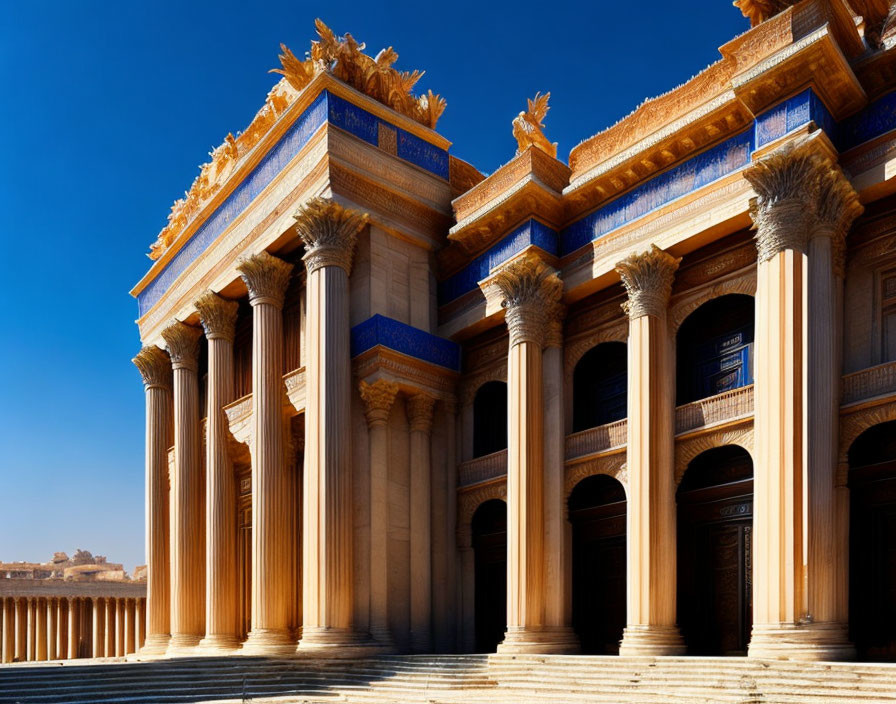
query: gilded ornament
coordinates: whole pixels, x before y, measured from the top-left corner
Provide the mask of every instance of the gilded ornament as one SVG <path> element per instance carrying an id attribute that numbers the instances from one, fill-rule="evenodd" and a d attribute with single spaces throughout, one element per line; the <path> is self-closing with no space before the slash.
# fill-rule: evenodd
<path id="1" fill-rule="evenodd" d="M 517 156 L 524 152 L 528 148 L 533 146 L 543 151 L 553 158 L 556 158 L 557 150 L 557 143 L 550 143 L 544 133 L 544 119 L 549 109 L 548 103 L 550 96 L 550 92 L 542 95 L 538 92 L 534 98 L 527 101 L 528 107 L 527 111 L 521 112 L 513 121 L 513 135 L 518 143 Z"/>
<path id="2" fill-rule="evenodd" d="M 174 320 L 161 334 L 167 345 L 168 352 L 171 358 L 173 370 L 182 369 L 198 371 L 199 342 L 203 332 L 199 328 Z"/>
<path id="3" fill-rule="evenodd" d="M 526 342 L 533 342 L 542 347 L 546 340 L 550 315 L 555 312 L 555 307 L 561 300 L 563 285 L 556 272 L 538 259 L 525 257 L 510 263 L 497 272 L 493 280 L 503 295 L 502 305 L 505 309 L 505 317 L 510 335 L 510 346 Z"/>
<path id="4" fill-rule="evenodd" d="M 435 398 L 423 393 L 417 393 L 407 399 L 407 412 L 410 430 L 428 433 L 431 430 Z"/>
<path id="5" fill-rule="evenodd" d="M 293 265 L 271 255 L 267 251 L 262 251 L 257 254 L 241 259 L 236 267 L 248 289 L 250 304 L 255 305 L 265 303 L 282 308 L 286 291 L 293 268 Z"/>
<path id="6" fill-rule="evenodd" d="M 362 380 L 359 386 L 360 395 L 365 404 L 365 414 L 369 428 L 378 425 L 385 425 L 388 421 L 391 408 L 399 391 L 398 384 L 380 378 L 372 384 Z"/>
<path id="7" fill-rule="evenodd" d="M 235 335 L 235 328 L 239 302 L 225 299 L 210 290 L 203 295 L 195 301 L 194 305 L 199 313 L 201 324 L 205 332 L 207 339 L 223 339 L 233 342 Z"/>
<path id="8" fill-rule="evenodd" d="M 732 4 L 742 11 L 743 16 L 750 20 L 751 27 L 754 27 L 794 4 L 794 1 L 780 0 L 734 0 Z"/>

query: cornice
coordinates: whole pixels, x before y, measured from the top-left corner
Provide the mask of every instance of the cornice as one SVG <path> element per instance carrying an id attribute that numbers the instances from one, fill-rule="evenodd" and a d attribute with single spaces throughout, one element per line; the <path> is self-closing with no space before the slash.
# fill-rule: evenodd
<path id="1" fill-rule="evenodd" d="M 352 363 L 354 375 L 359 381 L 371 385 L 375 384 L 380 380 L 396 384 L 400 391 L 409 395 L 424 392 L 439 400 L 454 401 L 457 381 L 460 377 L 459 373 L 424 361 L 382 346 L 378 345 L 353 358 Z"/>

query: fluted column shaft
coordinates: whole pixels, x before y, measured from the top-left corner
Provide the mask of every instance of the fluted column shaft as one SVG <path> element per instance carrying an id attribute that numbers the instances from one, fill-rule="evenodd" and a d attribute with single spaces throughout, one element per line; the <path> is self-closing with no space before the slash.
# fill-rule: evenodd
<path id="1" fill-rule="evenodd" d="M 46 600 L 46 611 L 45 622 L 46 626 L 47 660 L 55 660 L 57 651 L 56 646 L 57 633 L 56 608 L 53 597 Z"/>
<path id="2" fill-rule="evenodd" d="M 627 622 L 620 648 L 621 655 L 670 655 L 684 652 L 684 644 L 676 625 L 676 526 L 674 472 L 674 372 L 671 343 L 667 320 L 667 308 L 673 277 L 680 261 L 652 245 L 650 252 L 631 256 L 616 266 L 629 295 L 625 307 L 629 316 L 627 458 L 629 485 L 627 512 Z"/>
<path id="3" fill-rule="evenodd" d="M 124 599 L 124 649 L 126 655 L 135 652 L 134 626 L 134 607 L 132 599 Z"/>
<path id="4" fill-rule="evenodd" d="M 115 599 L 106 597 L 104 605 L 104 651 L 105 657 L 111 657 L 115 656 L 115 636 L 116 632 L 115 619 Z"/>
<path id="5" fill-rule="evenodd" d="M 144 599 L 138 598 L 135 601 L 135 614 L 134 618 L 135 638 L 135 648 L 137 652 L 142 648 L 145 638 L 145 604 Z"/>
<path id="6" fill-rule="evenodd" d="M 26 628 L 26 660 L 31 661 L 36 660 L 35 625 L 35 621 L 36 599 L 29 597 L 27 601 Z"/>
<path id="7" fill-rule="evenodd" d="M 369 626 L 371 635 L 384 645 L 392 647 L 392 640 L 389 629 L 388 596 L 388 523 L 389 513 L 388 490 L 389 441 L 388 418 L 398 391 L 398 385 L 384 380 L 379 380 L 372 384 L 362 381 L 360 385 L 360 394 L 364 402 L 368 427 L 370 474 L 370 593 Z"/>
<path id="8" fill-rule="evenodd" d="M 27 598 L 17 598 L 15 602 L 15 653 L 14 660 L 20 662 L 26 661 L 27 657 Z"/>
<path id="9" fill-rule="evenodd" d="M 854 191 L 839 171 L 812 149 L 809 140 L 790 144 L 759 161 L 746 174 L 757 193 L 752 209 L 758 250 L 756 316 L 755 422 L 756 454 L 754 529 L 754 622 L 749 654 L 756 657 L 787 657 L 818 660 L 841 659 L 855 653 L 847 638 L 845 617 L 845 595 L 838 588 L 834 489 L 838 430 L 840 356 L 838 351 L 841 297 L 835 263 L 849 224 L 860 210 Z"/>
<path id="10" fill-rule="evenodd" d="M 115 653 L 117 657 L 123 657 L 126 653 L 125 624 L 125 608 L 124 599 L 118 597 L 115 601 L 116 615 L 116 632 Z"/>
<path id="11" fill-rule="evenodd" d="M 289 630 L 290 605 L 293 593 L 290 531 L 294 518 L 291 512 L 290 490 L 291 483 L 284 442 L 284 388 L 282 378 L 282 307 L 292 265 L 263 252 L 241 262 L 238 268 L 249 290 L 249 299 L 253 309 L 252 400 L 252 535 L 252 571 L 251 630 L 243 651 L 273 654 L 291 652 L 295 645 Z"/>
<path id="12" fill-rule="evenodd" d="M 100 598 L 92 598 L 91 626 L 92 630 L 92 657 L 97 658 L 104 656 L 104 640 L 103 636 L 104 612 Z"/>
<path id="13" fill-rule="evenodd" d="M 548 625 L 546 618 L 547 591 L 545 550 L 543 348 L 549 313 L 559 302 L 563 286 L 556 274 L 537 259 L 523 258 L 510 263 L 495 275 L 494 282 L 501 290 L 509 333 L 508 370 L 508 451 L 507 478 L 508 514 L 507 630 L 498 652 L 567 652 L 573 647 L 564 631 Z"/>
<path id="14" fill-rule="evenodd" d="M 68 659 L 74 659 L 78 657 L 79 635 L 78 603 L 76 598 L 67 598 L 67 655 Z"/>
<path id="15" fill-rule="evenodd" d="M 14 658 L 15 644 L 15 605 L 14 598 L 7 597 L 2 599 L 2 634 L 0 634 L 0 662 L 7 663 L 12 662 Z"/>
<path id="16" fill-rule="evenodd" d="M 155 346 L 142 348 L 134 360 L 143 375 L 146 398 L 146 543 L 148 632 L 147 653 L 162 654 L 167 647 L 170 637 L 171 591 L 170 548 L 169 482 L 168 451 L 172 444 L 172 375 L 170 358 L 166 352 Z"/>
<path id="17" fill-rule="evenodd" d="M 410 639 L 412 652 L 430 652 L 432 647 L 431 617 L 432 605 L 431 476 L 432 469 L 431 454 L 431 429 L 435 399 L 424 394 L 415 394 L 408 399 L 407 408 L 410 429 L 410 572 L 412 585 L 410 611 Z"/>
<path id="18" fill-rule="evenodd" d="M 206 424 L 206 598 L 206 634 L 200 644 L 203 649 L 235 649 L 239 643 L 237 555 L 237 482 L 227 448 L 228 438 L 227 422 L 223 407 L 234 400 L 233 344 L 238 306 L 237 301 L 228 301 L 209 291 L 195 303 L 208 341 L 208 367 Z"/>
<path id="19" fill-rule="evenodd" d="M 353 517 L 351 447 L 351 376 L 349 334 L 349 275 L 356 236 L 367 217 L 346 210 L 335 202 L 318 199 L 307 204 L 296 217 L 296 230 L 306 247 L 307 293 L 306 432 L 303 501 L 303 632 L 299 651 L 341 650 L 362 643 L 353 628 L 352 523 Z"/>
<path id="20" fill-rule="evenodd" d="M 55 607 L 56 611 L 56 621 L 57 625 L 56 632 L 56 657 L 59 659 L 66 659 L 67 647 L 66 632 L 67 628 L 66 611 L 66 602 L 64 598 L 57 598 Z"/>
<path id="21" fill-rule="evenodd" d="M 171 635 L 168 652 L 173 653 L 197 645 L 204 632 L 204 602 L 205 588 L 204 479 L 202 469 L 199 412 L 198 365 L 198 344 L 201 333 L 198 328 L 175 322 L 161 333 L 167 342 L 173 370 L 174 428 L 174 474 L 171 491 Z"/>
<path id="22" fill-rule="evenodd" d="M 35 640 L 36 644 L 35 651 L 35 660 L 44 661 L 48 659 L 47 622 L 47 609 L 45 600 L 39 599 L 35 599 L 34 603 L 35 613 Z"/>

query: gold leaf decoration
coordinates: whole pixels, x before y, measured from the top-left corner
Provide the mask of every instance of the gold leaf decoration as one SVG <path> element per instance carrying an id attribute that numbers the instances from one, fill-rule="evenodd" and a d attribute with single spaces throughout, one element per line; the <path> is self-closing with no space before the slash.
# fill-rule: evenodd
<path id="1" fill-rule="evenodd" d="M 521 112 L 513 121 L 513 135 L 516 139 L 518 144 L 517 156 L 531 146 L 539 148 L 553 158 L 556 158 L 558 144 L 549 142 L 544 133 L 544 119 L 549 109 L 548 102 L 550 96 L 549 92 L 542 96 L 539 91 L 533 99 L 527 101 L 528 108 L 526 112 Z"/>

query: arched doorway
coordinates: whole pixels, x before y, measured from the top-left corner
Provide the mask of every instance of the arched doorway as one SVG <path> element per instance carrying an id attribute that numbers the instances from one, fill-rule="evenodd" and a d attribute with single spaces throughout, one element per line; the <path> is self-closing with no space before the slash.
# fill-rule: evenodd
<path id="1" fill-rule="evenodd" d="M 752 353 L 754 334 L 755 302 L 753 297 L 741 294 L 729 294 L 711 300 L 705 303 L 687 317 L 679 329 L 677 336 L 677 372 L 676 376 L 677 404 L 682 405 L 751 384 L 753 380 L 752 367 Z"/>
<path id="2" fill-rule="evenodd" d="M 626 496 L 622 484 L 614 478 L 604 475 L 594 475 L 579 482 L 570 495 L 568 505 L 572 534 L 572 623 L 581 643 L 581 651 L 586 654 L 618 654 L 620 642 L 626 622 Z"/>
<path id="3" fill-rule="evenodd" d="M 625 418 L 627 411 L 627 349 L 624 342 L 609 342 L 597 345 L 584 354 L 575 367 L 573 375 L 573 432 L 577 432 Z"/>
<path id="4" fill-rule="evenodd" d="M 746 655 L 752 624 L 752 538 L 753 474 L 752 461 L 747 451 L 737 446 L 725 446 L 703 452 L 689 464 L 677 492 L 678 516 L 678 620 L 690 655 Z"/>
<path id="5" fill-rule="evenodd" d="M 850 591 L 849 618 L 850 636 L 861 658 L 879 660 L 896 660 L 896 420 L 871 427 L 859 436 L 849 450 L 850 530 Z"/>
<path id="6" fill-rule="evenodd" d="M 491 381 L 484 384 L 477 390 L 473 404 L 473 457 L 481 457 L 507 448 L 507 416 L 508 391 L 506 383 L 499 381 Z"/>
<path id="7" fill-rule="evenodd" d="M 495 652 L 499 643 L 503 640 L 507 621 L 506 588 L 507 566 L 507 508 L 505 501 L 493 499 L 484 502 L 477 508 L 472 520 L 472 542 L 474 553 L 475 586 L 474 592 L 475 634 L 475 651 L 479 653 Z"/>

